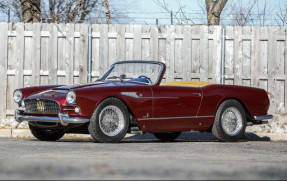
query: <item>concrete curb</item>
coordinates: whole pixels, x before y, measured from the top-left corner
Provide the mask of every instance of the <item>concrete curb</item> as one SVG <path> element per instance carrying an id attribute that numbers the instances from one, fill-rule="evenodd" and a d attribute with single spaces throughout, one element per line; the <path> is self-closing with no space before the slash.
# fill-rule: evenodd
<path id="1" fill-rule="evenodd" d="M 259 141 L 287 141 L 287 133 L 255 133 L 247 132 L 242 140 Z M 29 129 L 12 129 L 14 130 L 8 129 L 0 129 L 0 138 L 34 138 Z M 189 132 L 185 132 L 178 138 L 182 139 L 197 140 L 215 140 L 215 137 L 210 133 Z M 132 134 L 127 134 L 125 138 L 132 139 L 155 139 L 155 137 L 151 134 L 136 135 Z M 91 139 L 93 138 L 89 135 L 81 134 L 67 134 L 62 138 L 76 138 L 87 139 Z"/>

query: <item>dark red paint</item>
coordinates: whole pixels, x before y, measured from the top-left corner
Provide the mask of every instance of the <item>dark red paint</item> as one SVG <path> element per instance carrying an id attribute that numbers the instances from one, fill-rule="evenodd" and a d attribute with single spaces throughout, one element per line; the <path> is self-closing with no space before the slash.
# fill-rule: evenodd
<path id="1" fill-rule="evenodd" d="M 172 86 L 159 86 L 165 70 L 165 65 L 163 64 L 164 69 L 160 77 L 160 81 L 155 85 L 150 85 L 139 83 L 124 81 L 95 82 L 90 84 L 86 84 L 69 86 L 44 86 L 25 88 L 21 89 L 24 98 L 39 98 L 52 99 L 58 101 L 62 113 L 69 113 L 71 117 L 83 117 L 90 118 L 96 108 L 101 101 L 109 97 L 115 97 L 123 101 L 126 105 L 131 113 L 136 119 L 140 129 L 144 132 L 170 131 L 183 130 L 203 130 L 211 127 L 215 117 L 207 117 L 203 118 L 200 116 L 215 116 L 217 109 L 221 102 L 227 99 L 236 99 L 242 103 L 246 109 L 247 114 L 252 118 L 256 115 L 266 115 L 269 107 L 269 99 L 265 90 L 261 89 L 241 86 L 221 85 L 218 84 L 210 85 L 200 88 Z M 68 90 L 74 90 L 77 96 L 76 105 L 69 105 L 66 101 L 66 94 Z M 78 105 L 81 109 L 81 113 L 76 115 L 74 111 L 63 111 L 68 106 L 74 108 Z M 135 92 L 137 97 L 126 96 L 122 94 L 124 92 Z M 177 119 L 179 118 L 169 119 L 163 119 L 170 117 L 193 117 L 195 118 Z M 52 116 L 56 117 L 58 115 L 49 115 L 37 114 L 44 116 Z M 157 120 L 151 118 L 162 118 Z"/>

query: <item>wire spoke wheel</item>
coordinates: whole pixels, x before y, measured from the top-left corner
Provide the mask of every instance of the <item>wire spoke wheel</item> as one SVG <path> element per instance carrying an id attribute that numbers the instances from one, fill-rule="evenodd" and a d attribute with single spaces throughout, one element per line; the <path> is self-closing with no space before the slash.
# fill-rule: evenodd
<path id="1" fill-rule="evenodd" d="M 242 129 L 243 123 L 241 114 L 239 110 L 234 107 L 228 107 L 223 113 L 221 118 L 222 122 L 222 126 L 224 130 L 228 135 L 232 136 L 237 135 L 240 130 Z"/>
<path id="2" fill-rule="evenodd" d="M 99 121 L 100 128 L 103 133 L 108 136 L 115 136 L 121 132 L 124 127 L 124 116 L 122 112 L 118 107 L 111 105 L 106 107 L 100 112 Z"/>
<path id="3" fill-rule="evenodd" d="M 245 132 L 247 121 L 246 117 L 246 113 L 242 105 L 238 101 L 231 99 L 230 99 L 221 103 L 216 112 L 216 114 L 213 125 L 211 130 L 213 134 L 218 140 L 228 142 L 233 142 L 238 141 L 241 139 Z"/>
<path id="4" fill-rule="evenodd" d="M 129 120 L 129 113 L 127 108 L 123 102 L 116 98 L 107 98 L 100 103 L 95 110 L 91 118 L 90 119 L 90 123 L 88 127 L 89 132 L 93 138 L 96 142 L 107 143 L 116 143 L 121 141 L 125 136 L 129 128 L 130 121 Z"/>

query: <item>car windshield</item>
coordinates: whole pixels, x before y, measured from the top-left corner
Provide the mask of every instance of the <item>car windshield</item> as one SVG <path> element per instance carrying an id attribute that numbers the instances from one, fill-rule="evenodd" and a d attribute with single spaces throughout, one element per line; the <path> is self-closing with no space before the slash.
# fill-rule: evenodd
<path id="1" fill-rule="evenodd" d="M 115 80 L 128 81 L 139 82 L 149 84 L 156 84 L 158 81 L 163 68 L 162 64 L 158 63 L 144 62 L 126 62 L 124 63 L 117 63 L 112 66 L 104 76 L 100 79 L 101 81 L 108 80 Z"/>

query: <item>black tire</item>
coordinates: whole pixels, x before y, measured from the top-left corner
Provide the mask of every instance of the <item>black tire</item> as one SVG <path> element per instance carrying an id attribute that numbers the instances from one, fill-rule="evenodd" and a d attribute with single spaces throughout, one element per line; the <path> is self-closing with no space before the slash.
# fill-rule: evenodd
<path id="1" fill-rule="evenodd" d="M 164 132 L 160 133 L 161 132 L 157 133 L 153 133 L 155 137 L 163 141 L 171 141 L 179 137 L 181 133 L 182 132 Z"/>
<path id="2" fill-rule="evenodd" d="M 213 134 L 218 140 L 226 142 L 235 142 L 241 139 L 245 132 L 247 122 L 246 119 L 246 114 L 244 109 L 241 104 L 237 101 L 232 99 L 228 100 L 227 100 L 220 104 L 220 105 L 217 110 L 214 122 L 212 128 L 212 132 Z M 226 131 L 226 126 L 223 126 L 223 122 L 222 117 L 223 119 L 223 114 L 227 116 L 228 111 L 230 111 L 232 116 L 233 115 L 237 118 L 235 119 L 236 123 L 236 128 L 234 128 L 233 132 L 230 132 Z M 229 117 L 229 125 L 231 125 L 233 120 Z M 234 113 L 235 112 L 237 112 L 237 115 Z M 240 119 L 240 115 L 241 117 L 241 122 Z M 233 109 L 234 112 L 232 112 Z M 236 121 L 239 120 L 238 122 Z M 242 126 L 237 126 L 240 125 Z"/>
<path id="3" fill-rule="evenodd" d="M 29 127 L 32 134 L 38 139 L 42 141 L 54 141 L 58 140 L 63 137 L 65 133 L 61 130 L 55 130 L 57 129 L 52 130 L 48 130 L 36 127 L 30 124 L 29 123 Z"/>
<path id="4" fill-rule="evenodd" d="M 116 143 L 121 141 L 125 136 L 128 130 L 129 126 L 129 114 L 127 109 L 124 103 L 118 99 L 114 98 L 107 98 L 98 105 L 90 119 L 90 123 L 88 127 L 89 132 L 93 138 L 96 142 L 107 143 Z M 114 135 L 106 135 L 109 133 L 105 133 L 103 128 L 101 128 L 100 123 L 100 113 L 104 114 L 104 111 L 108 109 L 111 106 L 116 109 L 121 111 L 123 117 L 121 125 L 122 125 L 122 128 L 119 128 L 117 133 Z M 109 122 L 110 127 L 111 126 L 112 122 Z M 112 112 L 115 113 L 116 111 Z"/>

